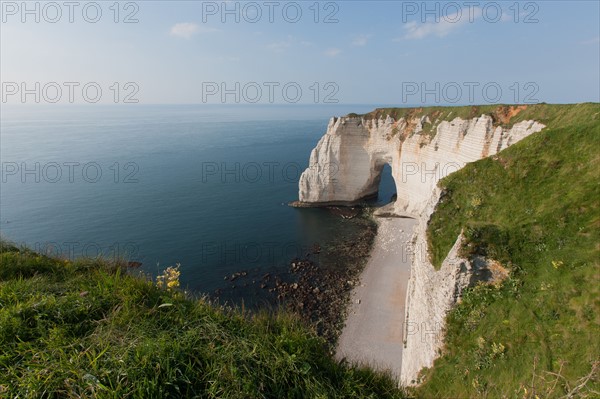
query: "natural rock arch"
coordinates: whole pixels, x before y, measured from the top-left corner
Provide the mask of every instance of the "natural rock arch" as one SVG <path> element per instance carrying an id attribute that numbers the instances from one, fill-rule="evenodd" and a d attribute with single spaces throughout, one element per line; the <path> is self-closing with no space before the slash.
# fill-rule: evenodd
<path id="1" fill-rule="evenodd" d="M 384 134 L 373 134 L 370 124 L 357 117 L 333 119 L 330 121 L 327 134 L 323 136 L 311 154 L 309 168 L 301 175 L 299 198 L 301 202 L 315 205 L 338 204 L 352 204 L 377 195 L 383 169 L 386 164 L 390 166 L 394 180 L 397 179 L 394 162 L 399 156 L 399 142 L 394 143 Z"/>
<path id="2" fill-rule="evenodd" d="M 311 153 L 309 168 L 301 175 L 299 183 L 299 202 L 304 205 L 315 206 L 334 204 L 352 204 L 377 194 L 382 164 L 389 163 L 396 186 L 397 199 L 393 206 L 393 212 L 398 215 L 417 216 L 423 211 L 439 180 L 468 163 L 496 153 L 532 133 L 542 129 L 543 125 L 533 121 L 522 121 L 509 128 L 494 126 L 492 117 L 487 114 L 468 120 L 457 118 L 451 121 L 434 121 L 427 134 L 423 134 L 422 123 L 431 123 L 426 117 L 395 120 L 388 116 L 384 119 L 367 119 L 359 117 L 331 118 L 326 133 Z"/>

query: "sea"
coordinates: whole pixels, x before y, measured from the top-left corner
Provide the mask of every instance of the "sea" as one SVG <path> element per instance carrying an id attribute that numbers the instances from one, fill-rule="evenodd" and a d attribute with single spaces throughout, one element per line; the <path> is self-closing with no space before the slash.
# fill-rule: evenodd
<path id="1" fill-rule="evenodd" d="M 334 259 L 326 259 L 327 249 L 340 240 L 352 240 L 361 225 L 324 209 L 289 207 L 288 203 L 298 199 L 298 183 L 301 172 L 308 166 L 311 151 L 325 132 L 330 117 L 372 111 L 377 105 L 90 105 L 3 105 L 0 111 L 0 157 L 2 165 L 2 180 L 0 184 L 0 234 L 2 239 L 62 258 L 97 257 L 126 260 L 152 278 L 168 267 L 180 265 L 182 288 L 194 293 L 212 293 L 232 284 L 226 277 L 241 272 L 257 275 L 285 272 L 293 259 L 304 257 L 316 244 L 324 250 L 319 267 L 333 267 Z M 224 300 L 236 303 L 256 303 L 261 297 L 256 290 L 241 286 L 227 294 Z M 386 167 L 375 204 L 388 202 L 395 191 L 390 171 Z"/>

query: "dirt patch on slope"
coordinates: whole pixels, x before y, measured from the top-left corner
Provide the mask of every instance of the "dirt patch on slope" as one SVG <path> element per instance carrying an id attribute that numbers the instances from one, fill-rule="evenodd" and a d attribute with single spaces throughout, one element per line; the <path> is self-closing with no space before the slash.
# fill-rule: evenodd
<path id="1" fill-rule="evenodd" d="M 527 105 L 520 105 L 518 106 L 499 106 L 496 110 L 494 114 L 496 122 L 504 125 L 509 124 L 511 119 L 522 111 L 527 109 Z"/>

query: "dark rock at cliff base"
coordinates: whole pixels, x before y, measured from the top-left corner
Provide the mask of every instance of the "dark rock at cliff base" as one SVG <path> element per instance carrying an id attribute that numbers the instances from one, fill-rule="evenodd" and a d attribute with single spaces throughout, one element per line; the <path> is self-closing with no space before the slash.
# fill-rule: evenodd
<path id="1" fill-rule="evenodd" d="M 321 251 L 321 246 L 317 243 L 315 243 L 312 248 L 312 253 L 315 254 L 319 254 Z"/>
<path id="2" fill-rule="evenodd" d="M 241 272 L 236 272 L 234 273 L 230 276 L 225 276 L 224 279 L 229 281 L 232 282 L 236 280 L 241 277 L 245 277 L 249 274 L 248 273 L 247 271 L 239 271 Z"/>
<path id="3" fill-rule="evenodd" d="M 291 261 L 289 272 L 294 276 L 294 283 L 283 283 L 276 286 L 277 297 L 287 309 L 296 313 L 309 324 L 313 326 L 318 334 L 325 338 L 333 349 L 344 323 L 347 305 L 349 304 L 351 291 L 359 282 L 360 274 L 365 265 L 376 234 L 376 225 L 369 223 L 364 229 L 357 239 L 340 242 L 335 248 L 328 248 L 329 256 L 333 259 L 338 259 L 342 262 L 336 267 L 326 266 L 320 266 L 306 259 Z"/>
<path id="4" fill-rule="evenodd" d="M 357 207 L 342 207 L 332 206 L 326 208 L 333 214 L 341 217 L 345 219 L 351 219 L 361 214 L 362 210 L 361 208 Z"/>
<path id="5" fill-rule="evenodd" d="M 247 272 L 241 271 L 225 277 L 224 280 L 231 282 L 235 280 L 238 286 L 250 287 L 254 286 L 258 295 L 264 295 L 266 302 L 275 308 L 281 306 L 296 314 L 328 342 L 332 351 L 343 326 L 352 289 L 359 284 L 360 275 L 367 261 L 378 228 L 371 218 L 358 217 L 351 223 L 358 223 L 359 231 L 350 239 L 345 239 L 323 248 L 319 243 L 315 243 L 305 258 L 291 260 L 287 271 L 282 272 L 253 270 Z M 226 288 L 215 291 L 214 295 L 218 298 L 231 292 L 234 288 L 230 285 Z"/>

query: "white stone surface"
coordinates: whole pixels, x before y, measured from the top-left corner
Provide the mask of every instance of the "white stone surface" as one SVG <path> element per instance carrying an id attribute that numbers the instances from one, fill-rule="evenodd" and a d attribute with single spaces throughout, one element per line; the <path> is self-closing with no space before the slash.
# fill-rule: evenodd
<path id="1" fill-rule="evenodd" d="M 391 118 L 368 120 L 358 117 L 331 118 L 326 133 L 311 153 L 309 166 L 299 178 L 299 202 L 316 204 L 354 202 L 377 192 L 384 164 L 390 164 L 396 185 L 398 198 L 395 204 L 396 213 L 403 214 L 419 215 L 423 209 L 440 179 L 462 167 L 467 163 L 492 155 L 527 136 L 542 129 L 545 125 L 532 121 L 524 121 L 516 124 L 510 129 L 494 127 L 490 116 L 484 115 L 469 121 L 456 118 L 450 122 L 442 121 L 436 127 L 436 134 L 431 140 L 422 131 L 421 120 L 417 118 L 407 121 L 403 118 L 396 122 Z"/>
<path id="2" fill-rule="evenodd" d="M 427 222 L 437 203 L 441 191 L 437 187 L 418 221 L 413 238 L 413 256 L 407 290 L 404 331 L 405 346 L 403 352 L 401 374 L 400 380 L 402 385 L 410 385 L 415 384 L 420 370 L 424 367 L 431 367 L 443 343 L 443 331 L 447 313 L 460 297 L 462 290 L 468 286 L 472 270 L 471 264 L 465 259 L 459 258 L 458 253 L 463 237 L 459 236 L 443 263 L 439 271 L 436 271 L 430 262 L 426 236 Z"/>

